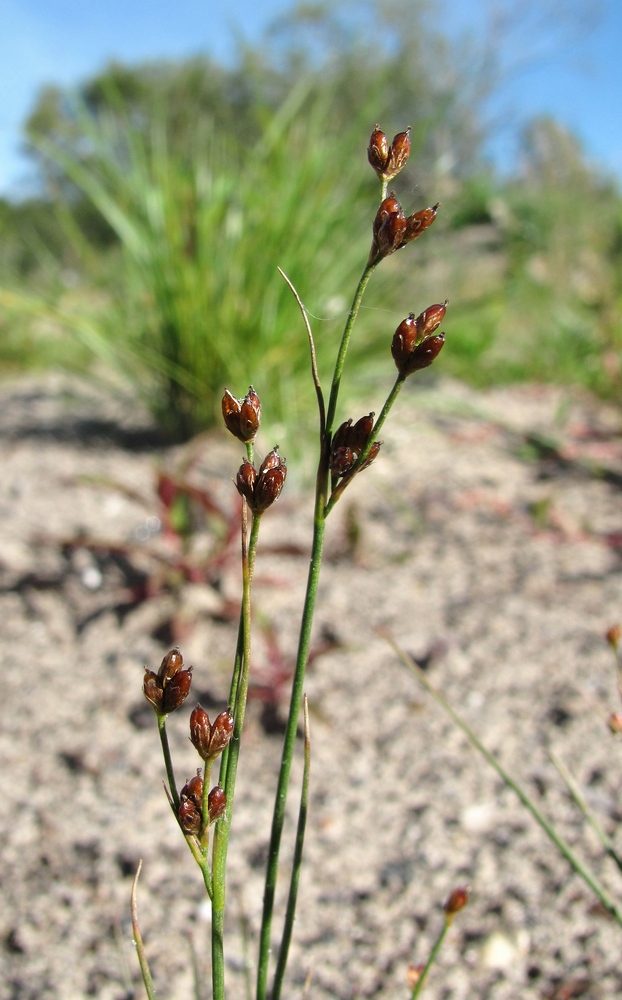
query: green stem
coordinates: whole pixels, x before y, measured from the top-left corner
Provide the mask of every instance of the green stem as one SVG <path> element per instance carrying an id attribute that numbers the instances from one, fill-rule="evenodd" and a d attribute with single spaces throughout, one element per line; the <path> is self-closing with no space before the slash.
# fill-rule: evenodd
<path id="1" fill-rule="evenodd" d="M 131 915 L 133 931 L 133 936 L 140 968 L 143 981 L 149 1000 L 157 1000 L 153 981 L 145 951 L 142 937 L 139 926 L 137 908 L 137 885 L 142 866 L 142 860 L 140 858 L 135 876 L 133 881 L 131 893 Z"/>
<path id="2" fill-rule="evenodd" d="M 556 769 L 566 784 L 570 794 L 586 820 L 591 826 L 604 850 L 614 863 L 620 872 L 622 872 L 622 859 L 617 852 L 614 844 L 611 839 L 602 828 L 597 818 L 588 805 L 578 785 L 564 764 L 551 750 L 549 755 Z"/>
<path id="3" fill-rule="evenodd" d="M 224 778 L 224 789 L 226 797 L 226 807 L 224 815 L 215 824 L 212 854 L 212 966 L 213 1000 L 225 1000 L 223 935 L 224 925 L 226 865 L 241 737 L 244 723 L 250 671 L 251 580 L 257 544 L 261 516 L 254 515 L 248 548 L 246 542 L 246 531 L 243 529 L 243 598 L 242 603 L 243 645 L 242 668 L 240 673 L 236 699 L 234 728 L 230 743 L 226 774 Z"/>
<path id="4" fill-rule="evenodd" d="M 310 743 L 309 716 L 307 698 L 305 694 L 304 699 L 305 744 L 304 751 L 304 766 L 298 822 L 287 906 L 282 939 L 279 951 L 272 992 L 272 1000 L 280 1000 L 284 976 L 287 964 L 295 917 L 304 843 L 305 832 L 308 809 L 310 769 Z"/>
<path id="5" fill-rule="evenodd" d="M 532 815 L 561 854 L 590 889 L 610 915 L 622 926 L 622 911 L 601 884 L 585 865 L 562 836 L 541 812 L 534 801 L 505 769 L 496 758 L 481 742 L 465 721 L 455 711 L 440 692 L 432 684 L 422 669 L 386 635 L 389 643 L 404 664 L 415 672 L 421 682 L 458 727 L 462 730 L 471 744 L 500 776 L 506 785 L 513 790 L 523 804 Z"/>
<path id="6" fill-rule="evenodd" d="M 451 923 L 446 915 L 443 926 L 434 944 L 427 962 L 421 974 L 419 979 L 414 988 L 411 996 L 412 1000 L 416 1000 L 422 991 L 429 972 L 437 957 Z"/>
<path id="7" fill-rule="evenodd" d="M 304 678 L 309 652 L 313 617 L 317 595 L 325 531 L 325 506 L 328 480 L 327 457 L 323 448 L 318 471 L 314 520 L 314 531 L 306 594 L 301 623 L 298 651 L 290 701 L 280 769 L 275 799 L 265 883 L 263 909 L 259 949 L 256 1000 L 265 1000 L 266 996 L 272 920 L 281 840 L 285 816 L 286 801 L 303 691 Z"/>
<path id="8" fill-rule="evenodd" d="M 330 435 L 334 422 L 337 403 L 345 359 L 353 327 L 357 317 L 365 290 L 371 276 L 378 262 L 365 267 L 356 290 L 342 337 L 336 362 L 333 377 L 326 420 L 326 432 Z"/>
<path id="9" fill-rule="evenodd" d="M 176 814 L 179 809 L 180 800 L 176 785 L 166 727 L 166 715 L 157 715 L 158 727 L 166 770 L 169 787 Z"/>

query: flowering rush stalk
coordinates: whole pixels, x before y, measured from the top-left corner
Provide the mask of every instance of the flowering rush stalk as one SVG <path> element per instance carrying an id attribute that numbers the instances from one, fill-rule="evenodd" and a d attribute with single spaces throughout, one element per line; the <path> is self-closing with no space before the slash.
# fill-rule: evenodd
<path id="1" fill-rule="evenodd" d="M 311 641 L 327 518 L 351 481 L 375 460 L 382 446 L 377 437 L 407 377 L 433 363 L 444 345 L 444 334 L 437 331 L 445 315 L 447 303 L 432 305 L 417 315 L 413 312 L 397 326 L 390 348 L 398 374 L 376 421 L 372 411 L 356 420 L 349 418 L 336 426 L 340 390 L 350 341 L 367 286 L 375 270 L 385 259 L 420 237 L 435 221 L 438 204 L 406 215 L 393 192 L 387 194 L 387 186 L 406 165 L 410 152 L 410 128 L 396 135 L 391 143 L 376 124 L 368 145 L 368 158 L 381 183 L 380 203 L 373 222 L 371 247 L 354 294 L 337 353 L 327 402 L 319 380 L 312 330 L 306 310 L 290 280 L 284 276 L 298 302 L 307 331 L 319 417 L 319 451 L 314 504 L 312 549 L 279 773 L 275 795 L 258 947 L 256 1000 L 266 1000 L 272 950 L 272 926 L 282 834 Z M 241 538 L 243 592 L 228 708 L 212 721 L 201 706 L 195 707 L 190 719 L 190 738 L 204 765 L 178 793 L 166 733 L 166 717 L 182 705 L 190 690 L 193 668 L 184 668 L 181 652 L 177 648 L 168 653 L 157 673 L 146 669 L 143 692 L 156 713 L 165 763 L 170 805 L 201 871 L 212 906 L 212 1000 L 225 999 L 224 923 L 226 899 L 226 862 L 251 665 L 251 588 L 261 518 L 282 492 L 287 466 L 275 447 L 257 468 L 254 462 L 254 442 L 261 423 L 261 401 L 252 386 L 244 398 L 237 398 L 226 389 L 222 404 L 223 419 L 228 430 L 246 446 L 246 456 L 237 473 L 236 488 L 242 497 Z M 288 905 L 271 990 L 272 1000 L 281 996 L 293 926 L 309 795 L 310 751 L 308 717 L 305 713 L 305 765 Z M 212 765 L 220 757 L 219 782 L 210 788 Z M 145 956 L 140 969 L 148 968 Z"/>

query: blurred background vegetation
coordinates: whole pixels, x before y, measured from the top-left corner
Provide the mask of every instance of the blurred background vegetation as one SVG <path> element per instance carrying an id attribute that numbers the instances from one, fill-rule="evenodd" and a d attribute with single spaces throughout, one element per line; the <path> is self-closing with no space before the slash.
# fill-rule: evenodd
<path id="1" fill-rule="evenodd" d="M 441 200 L 436 226 L 416 245 L 384 262 L 373 278 L 349 364 L 358 398 L 362 382 L 377 387 L 378 404 L 393 375 L 388 349 L 394 329 L 407 313 L 450 298 L 442 371 L 481 384 L 534 379 L 576 384 L 615 401 L 621 398 L 622 201 L 618 187 L 587 164 L 577 140 L 551 119 L 534 120 L 524 131 L 521 159 L 511 176 L 499 176 L 485 160 L 485 103 L 495 85 L 494 53 L 460 48 L 435 28 L 424 4 L 380 0 L 368 4 L 361 23 L 342 18 L 339 4 L 302 4 L 258 45 L 241 45 L 235 65 L 222 66 L 209 58 L 133 66 L 111 64 L 71 93 L 50 85 L 42 91 L 24 127 L 25 141 L 37 171 L 39 193 L 24 202 L 0 201 L 0 365 L 5 373 L 58 365 L 138 393 L 168 436 L 180 440 L 214 424 L 224 385 L 240 396 L 252 381 L 287 443 L 289 429 L 306 420 L 314 405 L 304 328 L 276 265 L 289 274 L 313 318 L 321 371 L 325 378 L 370 241 L 379 185 L 366 162 L 366 143 L 376 121 L 389 135 L 411 125 L 413 149 L 408 167 L 394 184 L 407 213 Z"/>

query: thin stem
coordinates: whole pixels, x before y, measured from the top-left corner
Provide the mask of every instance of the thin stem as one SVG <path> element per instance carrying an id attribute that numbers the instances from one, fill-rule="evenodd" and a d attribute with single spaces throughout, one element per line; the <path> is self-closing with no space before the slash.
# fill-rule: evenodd
<path id="1" fill-rule="evenodd" d="M 326 433 L 331 434 L 334 422 L 338 397 L 345 359 L 353 327 L 357 317 L 365 290 L 371 276 L 378 262 L 366 265 L 358 284 L 344 330 L 337 357 L 333 377 L 326 420 Z"/>
<path id="2" fill-rule="evenodd" d="M 326 425 L 325 404 L 320 382 L 317 364 L 317 360 L 314 340 L 307 312 L 303 303 L 294 285 L 282 269 L 278 266 L 278 270 L 288 285 L 294 296 L 299 307 L 307 333 L 310 348 L 312 376 L 317 396 L 319 415 L 321 436 L 323 437 Z"/>
<path id="3" fill-rule="evenodd" d="M 595 815 L 588 805 L 577 783 L 563 762 L 553 752 L 549 751 L 550 759 L 565 783 L 574 801 L 594 831 L 603 849 L 615 864 L 619 871 L 622 872 L 622 859 L 617 852 L 613 842 L 603 829 Z"/>
<path id="4" fill-rule="evenodd" d="M 138 880 L 142 867 L 142 860 L 140 858 L 135 876 L 133 881 L 131 893 L 131 916 L 133 932 L 133 936 L 143 981 L 149 1000 L 157 1000 L 153 981 L 148 962 L 138 921 L 137 900 L 137 888 Z"/>
<path id="5" fill-rule="evenodd" d="M 309 654 L 312 624 L 318 588 L 325 531 L 325 520 L 324 509 L 326 498 L 328 475 L 326 455 L 322 453 L 318 474 L 314 520 L 314 531 L 306 594 L 302 617 L 297 658 L 293 680 L 280 769 L 275 799 L 271 835 L 266 872 L 258 964 L 256 1000 L 265 1000 L 266 996 L 272 920 L 281 840 L 285 816 L 286 801 L 303 691 L 305 672 Z"/>
<path id="6" fill-rule="evenodd" d="M 176 814 L 178 813 L 180 802 L 179 795 L 177 788 L 173 769 L 172 760 L 166 727 L 166 716 L 157 715 L 158 727 L 169 787 Z"/>
<path id="7" fill-rule="evenodd" d="M 412 1000 L 416 1000 L 422 991 L 429 972 L 431 968 L 436 960 L 448 930 L 451 923 L 445 915 L 444 924 L 435 942 L 431 951 L 427 962 L 414 988 L 411 996 Z"/>
<path id="8" fill-rule="evenodd" d="M 248 544 L 244 525 L 242 533 L 242 561 L 243 583 L 242 617 L 243 627 L 243 655 L 236 700 L 234 729 L 230 743 L 224 786 L 226 801 L 225 814 L 215 824 L 212 854 L 212 883 L 213 887 L 212 910 L 212 966 L 213 1000 L 225 1000 L 223 935 L 224 923 L 226 862 L 230 832 L 241 737 L 244 723 L 250 671 L 251 578 L 257 544 L 261 516 L 254 515 Z"/>
<path id="9" fill-rule="evenodd" d="M 305 831 L 308 809 L 310 769 L 310 736 L 308 702 L 305 694 L 304 699 L 304 768 L 297 830 L 287 906 L 282 939 L 279 951 L 272 992 L 272 1000 L 280 1000 L 281 991 L 286 968 L 293 930 L 302 861 Z"/>
<path id="10" fill-rule="evenodd" d="M 422 669 L 403 651 L 399 648 L 389 636 L 384 636 L 403 663 L 415 672 L 421 682 L 458 727 L 462 730 L 471 744 L 500 776 L 506 785 L 512 789 L 562 855 L 595 895 L 603 906 L 622 927 L 622 911 L 598 880 L 589 870 L 562 836 L 541 812 L 534 801 L 505 769 L 492 753 L 484 746 L 468 725 L 451 706 L 440 692 L 432 684 Z"/>

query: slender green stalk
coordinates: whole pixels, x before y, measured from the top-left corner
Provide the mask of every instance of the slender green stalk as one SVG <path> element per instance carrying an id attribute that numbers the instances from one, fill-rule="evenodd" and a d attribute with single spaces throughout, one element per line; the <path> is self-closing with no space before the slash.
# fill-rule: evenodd
<path id="1" fill-rule="evenodd" d="M 305 736 L 303 777 L 297 830 L 287 906 L 282 939 L 279 951 L 272 992 L 272 1000 L 280 1000 L 281 993 L 292 936 L 295 917 L 304 843 L 305 830 L 308 810 L 310 767 L 310 736 L 308 704 L 306 694 L 304 700 L 304 732 Z"/>
<path id="2" fill-rule="evenodd" d="M 618 869 L 622 873 L 622 859 L 618 853 L 613 842 L 603 829 L 595 815 L 588 805 L 577 783 L 565 765 L 551 750 L 549 755 L 552 762 L 565 783 L 573 799 L 587 821 L 594 831 L 601 845 Z"/>
<path id="3" fill-rule="evenodd" d="M 178 812 L 180 801 L 175 779 L 167 732 L 166 731 L 166 716 L 157 715 L 158 727 L 169 787 L 176 814 Z"/>
<path id="4" fill-rule="evenodd" d="M 309 652 L 313 617 L 317 595 L 325 531 L 325 508 L 328 478 L 326 455 L 322 454 L 317 485 L 312 548 L 296 663 L 283 746 L 281 763 L 275 799 L 265 883 L 262 922 L 260 934 L 256 1000 L 266 1000 L 272 918 L 274 904 L 280 846 L 285 816 L 286 801 L 303 691 L 304 678 Z"/>
<path id="5" fill-rule="evenodd" d="M 146 955 L 138 921 L 137 902 L 137 885 L 142 866 L 142 860 L 140 858 L 135 876 L 133 881 L 131 893 L 131 915 L 134 941 L 143 981 L 147 995 L 150 1000 L 157 1000 L 153 980 Z"/>
<path id="6" fill-rule="evenodd" d="M 420 681 L 457 726 L 462 730 L 471 744 L 500 776 L 506 785 L 512 789 L 558 850 L 596 896 L 608 913 L 622 926 L 622 911 L 599 881 L 575 853 L 569 844 L 542 813 L 529 795 L 505 769 L 496 758 L 481 742 L 468 725 L 451 706 L 440 692 L 432 684 L 424 672 L 389 636 L 384 635 L 388 642 L 403 663 L 415 672 Z"/>
<path id="7" fill-rule="evenodd" d="M 452 922 L 445 916 L 444 924 L 433 946 L 426 964 L 418 980 L 413 989 L 411 996 L 412 1000 L 415 1000 L 421 993 L 429 972 L 437 958 L 448 930 Z"/>
<path id="8" fill-rule="evenodd" d="M 247 545 L 245 525 L 243 532 L 243 557 L 242 561 L 243 579 L 242 617 L 243 623 L 243 655 L 236 700 L 234 729 L 231 740 L 224 783 L 226 807 L 224 816 L 216 822 L 212 853 L 212 966 L 213 1000 L 225 1000 L 223 933 L 224 925 L 226 863 L 241 737 L 244 723 L 250 671 L 251 577 L 255 557 L 261 516 L 253 515 L 250 538 Z"/>
<path id="9" fill-rule="evenodd" d="M 335 365 L 326 420 L 326 430 L 329 435 L 332 431 L 336 410 L 338 397 L 345 360 L 353 327 L 357 317 L 365 290 L 373 272 L 378 262 L 366 265 L 358 284 L 342 337 Z"/>

